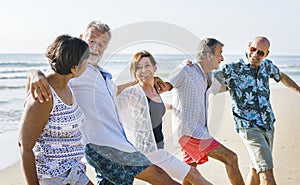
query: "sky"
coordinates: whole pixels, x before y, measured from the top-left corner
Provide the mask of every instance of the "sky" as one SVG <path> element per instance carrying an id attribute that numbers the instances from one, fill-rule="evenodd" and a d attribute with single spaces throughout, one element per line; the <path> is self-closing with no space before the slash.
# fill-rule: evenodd
<path id="1" fill-rule="evenodd" d="M 299 19 L 300 15 L 300 0 L 253 0 L 249 1 L 241 0 L 155 0 L 148 1 L 142 0 L 53 0 L 6 0 L 1 2 L 0 11 L 0 21 L 1 25 L 0 34 L 0 53 L 44 53 L 48 45 L 60 34 L 69 34 L 73 36 L 78 36 L 85 31 L 87 24 L 93 20 L 100 20 L 108 24 L 113 31 L 132 24 L 150 21 L 163 23 L 173 25 L 175 29 L 177 28 L 185 30 L 187 34 L 178 35 L 172 28 L 166 32 L 164 31 L 160 34 L 173 37 L 173 39 L 184 39 L 189 35 L 193 35 L 200 39 L 207 37 L 214 37 L 221 41 L 225 44 L 222 54 L 241 54 L 245 52 L 249 42 L 259 35 L 266 36 L 271 42 L 270 55 L 300 55 L 300 47 L 298 46 L 300 42 L 300 23 Z M 158 53 L 167 53 L 173 49 L 165 45 L 155 43 L 151 49 Z M 128 37 L 134 38 L 138 31 L 134 31 L 131 33 L 127 33 Z M 144 49 L 143 42 L 131 47 Z M 196 48 L 196 42 L 191 42 L 192 47 Z M 123 52 L 131 52 L 130 48 L 127 51 L 125 46 Z M 160 31 L 159 26 L 154 29 Z M 114 44 L 115 40 L 112 40 L 110 44 Z M 147 45 L 152 45 L 144 42 Z"/>

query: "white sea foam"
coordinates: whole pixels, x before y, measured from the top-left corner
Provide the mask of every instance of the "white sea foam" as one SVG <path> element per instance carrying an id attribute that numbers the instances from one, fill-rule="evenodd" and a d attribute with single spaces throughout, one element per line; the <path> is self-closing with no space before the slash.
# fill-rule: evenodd
<path id="1" fill-rule="evenodd" d="M 19 153 L 19 151 L 17 141 L 18 131 L 8 131 L 10 132 L 0 133 L 0 145 L 1 149 L 0 158 L 0 170 L 10 166 L 14 164 L 18 161 L 20 160 Z"/>

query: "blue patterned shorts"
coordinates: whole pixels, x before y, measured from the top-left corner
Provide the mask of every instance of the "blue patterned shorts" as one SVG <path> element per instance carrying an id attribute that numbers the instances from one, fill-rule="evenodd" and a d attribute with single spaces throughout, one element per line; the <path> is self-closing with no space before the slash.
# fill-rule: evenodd
<path id="1" fill-rule="evenodd" d="M 97 173 L 101 173 L 105 180 L 102 182 L 98 182 L 98 184 L 109 184 L 124 185 L 128 185 L 132 184 L 135 176 L 143 171 L 147 168 L 152 164 L 147 158 L 146 156 L 139 152 L 135 152 L 131 153 L 121 151 L 111 147 L 105 146 L 100 146 L 92 144 L 87 144 L 85 148 L 85 155 L 87 161 L 90 165 L 94 167 Z"/>

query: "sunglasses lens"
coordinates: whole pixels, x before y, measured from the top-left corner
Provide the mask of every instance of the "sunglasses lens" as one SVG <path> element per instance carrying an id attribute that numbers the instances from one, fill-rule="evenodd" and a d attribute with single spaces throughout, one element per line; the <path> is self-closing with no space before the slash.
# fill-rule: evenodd
<path id="1" fill-rule="evenodd" d="M 257 51 L 258 56 L 263 57 L 264 56 L 264 52 L 260 50 Z"/>
<path id="2" fill-rule="evenodd" d="M 255 52 L 257 49 L 253 47 L 250 47 L 250 51 L 253 52 Z"/>
<path id="3" fill-rule="evenodd" d="M 260 50 L 256 50 L 258 49 L 254 47 L 250 47 L 250 52 L 253 52 L 257 51 L 257 55 L 261 57 L 262 57 L 266 54 L 262 51 Z"/>

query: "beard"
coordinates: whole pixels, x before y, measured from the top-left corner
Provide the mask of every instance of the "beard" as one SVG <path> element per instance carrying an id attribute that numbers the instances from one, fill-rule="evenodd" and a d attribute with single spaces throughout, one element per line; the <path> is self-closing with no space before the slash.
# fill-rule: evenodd
<path id="1" fill-rule="evenodd" d="M 102 57 L 98 55 L 96 55 L 90 54 L 89 58 L 88 59 L 88 63 L 93 65 L 97 65 L 101 59 Z"/>

